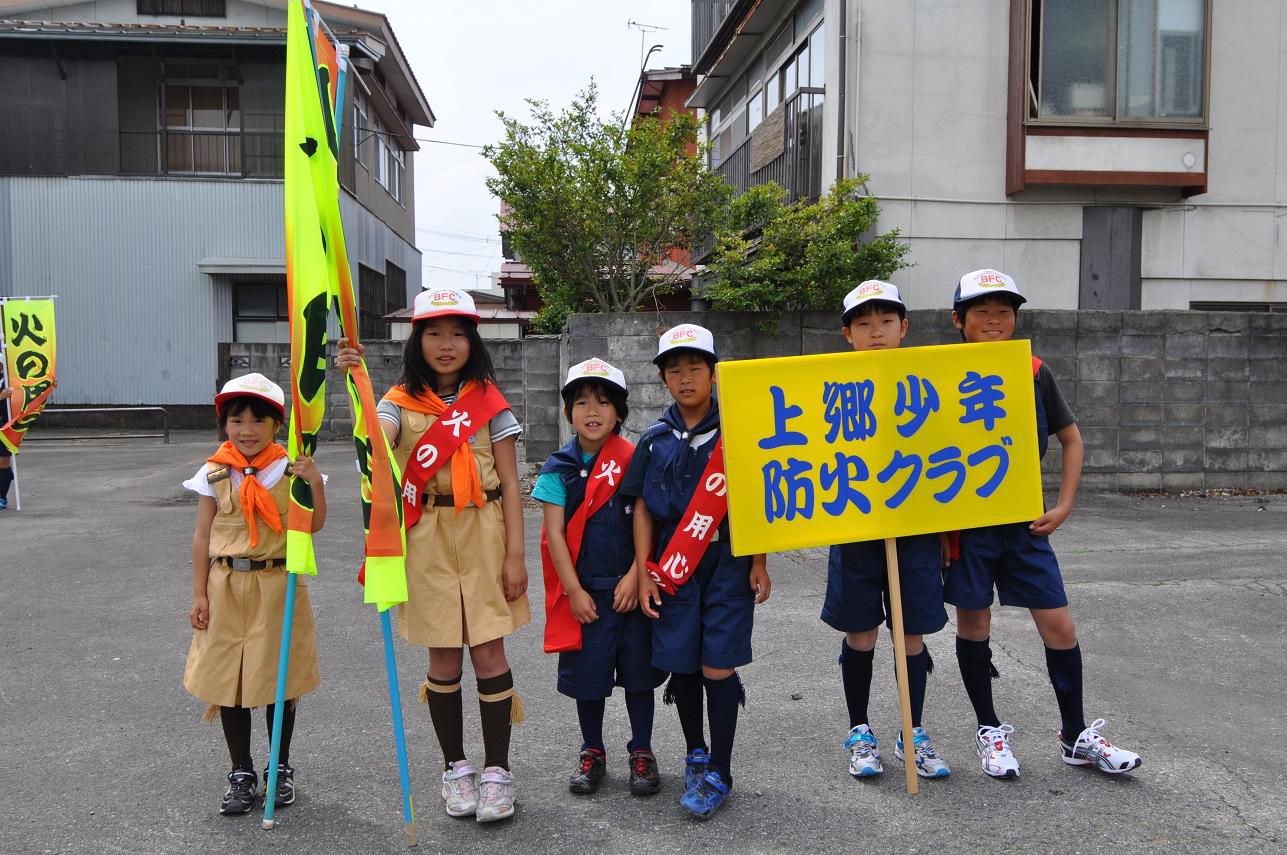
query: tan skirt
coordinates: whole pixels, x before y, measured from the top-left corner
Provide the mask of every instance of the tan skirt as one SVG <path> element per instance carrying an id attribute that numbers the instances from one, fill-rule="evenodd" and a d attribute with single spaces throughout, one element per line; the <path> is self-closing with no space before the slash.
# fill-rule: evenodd
<path id="1" fill-rule="evenodd" d="M 407 564 L 408 602 L 400 607 L 400 634 L 410 643 L 424 647 L 450 647 L 473 646 L 510 635 L 531 620 L 526 593 L 511 603 L 505 600 L 502 582 L 502 568 L 506 550 L 506 534 L 500 501 L 492 501 L 481 509 L 470 506 L 457 515 L 453 507 L 426 506 L 417 524 L 408 531 L 408 557 Z"/>
<path id="2" fill-rule="evenodd" d="M 232 570 L 220 563 L 210 568 L 207 587 L 210 612 L 208 629 L 194 631 L 186 666 L 184 686 L 192 695 L 211 705 L 231 707 L 257 707 L 275 702 L 287 574 L 283 566 L 251 571 Z M 316 689 L 320 682 L 316 648 L 314 621 L 306 581 L 300 577 L 297 586 L 286 695 L 291 700 Z"/>

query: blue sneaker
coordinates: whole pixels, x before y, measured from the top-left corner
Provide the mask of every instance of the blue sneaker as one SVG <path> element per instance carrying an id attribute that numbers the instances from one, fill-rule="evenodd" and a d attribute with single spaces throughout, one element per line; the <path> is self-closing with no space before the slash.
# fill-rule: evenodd
<path id="1" fill-rule="evenodd" d="M 697 748 L 688 754 L 685 761 L 684 786 L 686 791 L 690 791 L 697 787 L 709 770 L 709 756 L 705 749 Z"/>
<path id="2" fill-rule="evenodd" d="M 914 727 L 913 732 L 913 742 L 916 770 L 919 777 L 932 778 L 941 778 L 950 776 L 950 769 L 947 763 L 935 753 L 931 739 L 923 727 Z M 904 743 L 900 733 L 896 746 L 896 754 L 897 758 L 906 762 L 904 758 Z"/>
<path id="3" fill-rule="evenodd" d="M 696 786 L 684 794 L 679 801 L 696 819 L 708 819 L 722 806 L 729 796 L 731 788 L 725 781 L 718 770 L 711 769 L 701 779 Z"/>
<path id="4" fill-rule="evenodd" d="M 875 735 L 865 723 L 851 728 L 843 746 L 850 754 L 849 773 L 856 778 L 879 776 L 883 771 Z"/>
<path id="5" fill-rule="evenodd" d="M 0 510 L 5 510 L 7 507 L 7 499 L 3 498 L 0 498 Z"/>

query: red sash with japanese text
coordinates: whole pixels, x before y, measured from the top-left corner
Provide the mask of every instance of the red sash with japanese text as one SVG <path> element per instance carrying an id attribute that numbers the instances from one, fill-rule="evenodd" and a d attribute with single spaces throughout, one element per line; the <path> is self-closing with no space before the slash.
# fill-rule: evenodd
<path id="1" fill-rule="evenodd" d="M 474 388 L 450 405 L 425 432 L 415 446 L 408 460 L 403 482 L 402 495 L 406 530 L 410 530 L 420 519 L 423 488 L 436 473 L 471 436 L 488 425 L 491 419 L 508 407 L 508 403 L 494 383 L 486 383 Z"/>
<path id="2" fill-rule="evenodd" d="M 604 506 L 614 496 L 633 455 L 634 446 L 620 435 L 611 434 L 595 459 L 595 471 L 589 478 L 583 501 L 567 522 L 565 528 L 565 538 L 572 565 L 575 571 L 586 525 L 591 514 Z M 541 542 L 541 556 L 545 589 L 546 621 L 544 637 L 544 652 L 549 653 L 577 651 L 582 648 L 581 626 L 572 614 L 569 601 L 556 571 L 548 546 L 547 534 L 543 524 Z"/>
<path id="3" fill-rule="evenodd" d="M 680 524 L 671 538 L 659 563 L 649 562 L 647 568 L 649 575 L 662 591 L 672 595 L 688 580 L 702 559 L 707 548 L 715 536 L 727 513 L 727 481 L 724 472 L 724 460 L 721 435 L 702 473 L 697 489 L 680 519 Z"/>

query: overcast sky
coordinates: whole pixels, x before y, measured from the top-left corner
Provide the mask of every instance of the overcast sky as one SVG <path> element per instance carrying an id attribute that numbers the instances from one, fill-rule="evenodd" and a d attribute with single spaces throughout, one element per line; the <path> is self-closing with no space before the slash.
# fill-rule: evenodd
<path id="1" fill-rule="evenodd" d="M 427 142 L 432 140 L 479 145 L 498 141 L 502 130 L 494 110 L 527 118 L 526 98 L 546 99 L 554 109 L 567 105 L 592 77 L 598 82 L 604 116 L 628 108 L 640 70 L 641 31 L 627 26 L 630 20 L 669 29 L 643 33 L 643 50 L 657 43 L 665 46 L 650 57 L 648 68 L 690 63 L 690 3 L 686 0 L 452 0 L 357 0 L 360 7 L 386 14 L 438 121 L 434 129 L 415 128 L 422 148 L 415 155 L 416 246 L 423 252 L 423 284 L 485 289 L 501 261 L 496 219 L 497 203 L 483 183 L 492 170 L 477 149 Z"/>

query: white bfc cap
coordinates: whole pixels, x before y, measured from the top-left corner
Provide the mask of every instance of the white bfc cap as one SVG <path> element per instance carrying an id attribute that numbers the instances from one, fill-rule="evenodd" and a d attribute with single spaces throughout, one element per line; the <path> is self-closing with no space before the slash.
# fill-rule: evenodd
<path id="1" fill-rule="evenodd" d="M 1017 306 L 1026 302 L 1026 298 L 1020 293 L 1013 278 L 997 270 L 986 268 L 966 273 L 960 279 L 954 295 L 953 304 L 954 309 L 965 303 L 978 298 L 995 294 L 1005 294 L 1010 296 Z"/>
<path id="2" fill-rule="evenodd" d="M 284 393 L 280 386 L 259 373 L 252 373 L 229 380 L 215 397 L 216 412 L 221 412 L 225 402 L 233 398 L 246 396 L 259 398 L 273 405 L 285 416 Z"/>
<path id="3" fill-rule="evenodd" d="M 416 295 L 413 305 L 413 322 L 438 317 L 456 316 L 469 318 L 477 323 L 480 319 L 472 296 L 464 290 L 451 287 L 439 287 L 425 290 Z"/>
<path id="4" fill-rule="evenodd" d="M 842 323 L 844 323 L 857 308 L 870 301 L 880 301 L 905 306 L 900 296 L 897 286 L 880 280 L 867 280 L 858 285 L 846 295 L 843 302 Z"/>
<path id="5" fill-rule="evenodd" d="M 713 334 L 706 328 L 693 324 L 682 324 L 666 331 L 659 339 L 658 352 L 653 361 L 659 367 L 667 355 L 674 351 L 691 350 L 708 354 L 718 361 Z"/>
<path id="6" fill-rule="evenodd" d="M 603 360 L 596 358 L 591 358 L 571 367 L 567 375 L 566 381 L 562 388 L 562 392 L 566 393 L 577 381 L 598 380 L 607 382 L 617 386 L 628 395 L 628 390 L 623 372 Z"/>

